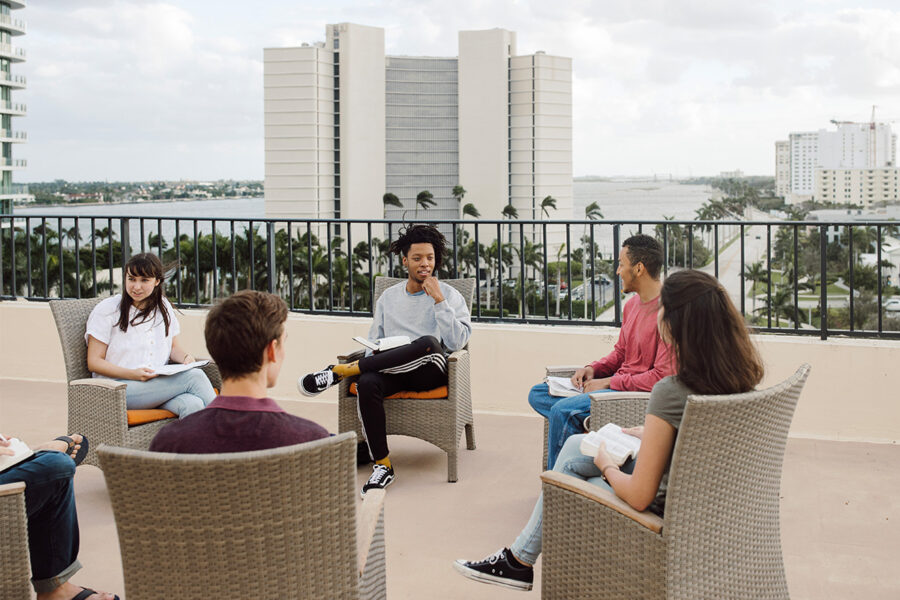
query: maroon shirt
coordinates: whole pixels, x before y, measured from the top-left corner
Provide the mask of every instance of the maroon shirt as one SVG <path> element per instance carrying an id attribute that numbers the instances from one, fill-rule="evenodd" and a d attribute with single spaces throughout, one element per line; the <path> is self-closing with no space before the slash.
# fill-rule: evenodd
<path id="1" fill-rule="evenodd" d="M 191 454 L 226 453 L 267 449 L 297 444 L 330 436 L 326 429 L 312 421 L 288 414 L 270 398 L 259 398 L 232 396 L 218 396 L 206 408 L 165 426 L 156 434 L 150 446 L 150 451 Z"/>

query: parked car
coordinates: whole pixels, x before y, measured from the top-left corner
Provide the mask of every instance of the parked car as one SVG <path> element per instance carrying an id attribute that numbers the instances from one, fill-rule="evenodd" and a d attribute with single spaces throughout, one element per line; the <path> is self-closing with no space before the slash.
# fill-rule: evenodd
<path id="1" fill-rule="evenodd" d="M 900 298 L 893 298 L 886 300 L 883 304 L 884 309 L 889 312 L 900 312 Z"/>

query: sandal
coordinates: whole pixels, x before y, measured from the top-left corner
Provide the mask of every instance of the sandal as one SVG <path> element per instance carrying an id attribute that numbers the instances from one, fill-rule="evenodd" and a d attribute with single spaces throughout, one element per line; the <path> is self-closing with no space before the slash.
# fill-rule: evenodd
<path id="1" fill-rule="evenodd" d="M 71 436 L 59 436 L 53 440 L 56 441 L 61 441 L 66 442 L 68 446 L 66 452 L 66 454 L 73 458 L 76 467 L 82 463 L 88 452 L 89 446 L 89 442 L 87 437 L 82 435 L 82 440 L 80 443 L 80 447 L 73 457 L 72 452 L 77 444 Z M 80 600 L 77 596 L 74 600 Z M 85 598 L 89 596 L 84 596 Z"/>
<path id="2" fill-rule="evenodd" d="M 85 600 L 91 596 L 98 593 L 94 590 L 88 588 L 82 587 L 82 591 L 71 600 Z M 114 595 L 115 600 L 119 600 L 119 595 Z M 61 439 L 67 436 L 63 436 L 55 439 Z"/>

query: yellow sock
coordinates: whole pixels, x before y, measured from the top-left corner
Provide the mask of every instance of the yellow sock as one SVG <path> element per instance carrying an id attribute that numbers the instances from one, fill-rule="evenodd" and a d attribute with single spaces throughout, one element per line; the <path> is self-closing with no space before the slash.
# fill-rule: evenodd
<path id="1" fill-rule="evenodd" d="M 375 461 L 376 464 L 385 466 L 386 467 L 390 469 L 392 468 L 391 462 L 389 456 L 386 456 L 385 458 Z"/>
<path id="2" fill-rule="evenodd" d="M 357 375 L 361 373 L 359 368 L 358 361 L 353 361 L 355 362 L 344 364 L 339 364 L 332 367 L 332 371 L 341 377 L 347 377 Z"/>

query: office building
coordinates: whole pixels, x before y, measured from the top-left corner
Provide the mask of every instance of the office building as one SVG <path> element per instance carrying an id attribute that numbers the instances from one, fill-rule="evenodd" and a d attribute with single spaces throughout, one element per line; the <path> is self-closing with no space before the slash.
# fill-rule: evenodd
<path id="1" fill-rule="evenodd" d="M 836 131 L 797 132 L 789 134 L 789 141 L 776 141 L 776 190 L 790 203 L 797 203 L 814 199 L 869 205 L 877 195 L 873 190 L 871 197 L 866 185 L 871 171 L 888 169 L 883 175 L 888 181 L 891 177 L 890 171 L 897 166 L 896 147 L 897 135 L 892 133 L 890 123 L 864 123 L 833 121 L 836 126 Z M 841 184 L 847 179 L 865 183 L 862 192 L 859 186 L 843 192 L 835 199 L 839 187 L 835 179 L 840 171 Z M 783 171 L 786 150 L 789 158 L 789 176 L 786 184 Z M 829 190 L 829 199 L 825 200 L 819 193 Z"/>
<path id="2" fill-rule="evenodd" d="M 25 8 L 25 1 L 0 0 L 0 214 L 12 214 L 14 200 L 29 198 L 27 188 L 13 183 L 13 172 L 26 166 L 26 160 L 14 158 L 14 144 L 25 142 L 27 138 L 26 132 L 13 128 L 14 117 L 24 116 L 26 112 L 25 104 L 13 102 L 13 91 L 25 89 L 25 79 L 22 75 L 14 73 L 13 65 L 25 62 L 25 51 L 13 44 L 14 38 L 24 35 L 26 31 L 26 24 L 21 20 L 13 17 L 13 10 Z"/>
<path id="3" fill-rule="evenodd" d="M 516 208 L 520 219 L 541 218 L 541 202 L 547 195 L 557 199 L 557 210 L 550 217 L 563 219 L 572 217 L 571 100 L 571 59 L 539 53 L 516 55 L 516 33 L 500 29 L 459 32 L 457 57 L 386 56 L 383 29 L 346 23 L 326 26 L 326 41 L 293 48 L 270 48 L 264 50 L 265 104 L 265 195 L 267 216 L 289 218 L 400 219 L 413 220 L 461 218 L 461 205 L 472 202 L 485 219 L 499 219 L 507 203 Z M 426 209 L 417 208 L 416 196 L 427 189 L 436 204 Z M 404 207 L 384 207 L 382 197 L 386 192 L 398 196 Z M 467 191 L 461 202 L 452 195 L 457 184 Z"/>

